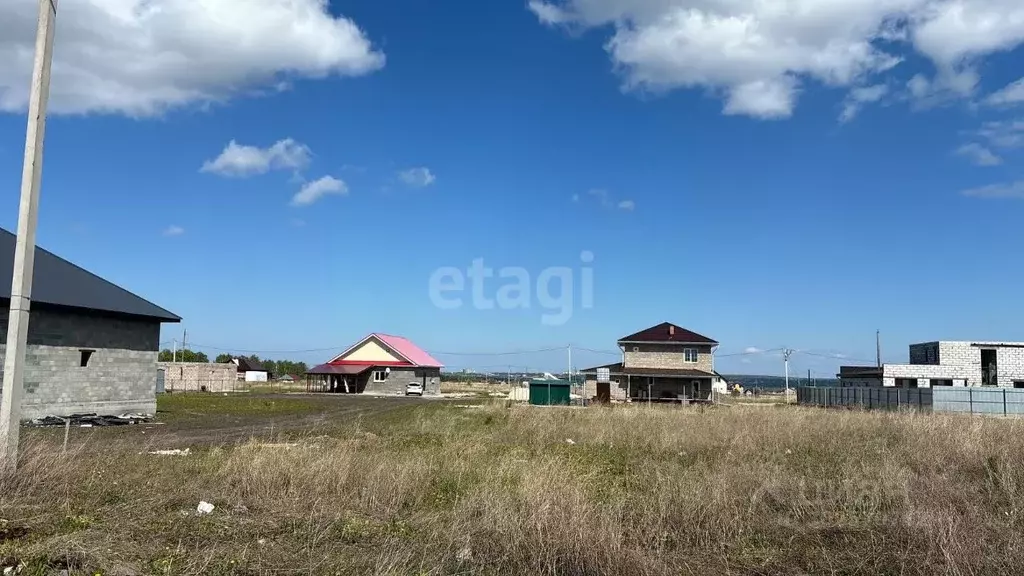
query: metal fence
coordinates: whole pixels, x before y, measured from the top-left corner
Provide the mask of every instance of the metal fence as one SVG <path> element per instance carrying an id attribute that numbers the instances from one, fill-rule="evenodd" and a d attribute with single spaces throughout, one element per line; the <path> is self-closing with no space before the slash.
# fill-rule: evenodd
<path id="1" fill-rule="evenodd" d="M 802 387 L 797 389 L 798 404 L 825 407 L 859 407 L 869 409 L 886 409 L 891 410 L 914 409 L 943 412 L 1000 415 L 1024 415 L 1024 389 L 964 387 L 942 387 L 909 389 L 885 387 Z"/>

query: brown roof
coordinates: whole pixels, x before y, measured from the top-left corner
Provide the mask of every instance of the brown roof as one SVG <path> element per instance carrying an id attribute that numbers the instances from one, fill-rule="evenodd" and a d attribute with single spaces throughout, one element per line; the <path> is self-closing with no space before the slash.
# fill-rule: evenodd
<path id="1" fill-rule="evenodd" d="M 694 369 L 666 369 L 644 368 L 636 368 L 624 369 L 622 363 L 617 363 L 608 365 L 590 368 L 582 370 L 581 373 L 595 375 L 598 368 L 608 368 L 611 375 L 649 376 L 680 377 L 710 378 L 715 376 L 714 374 L 700 370 Z"/>
<path id="2" fill-rule="evenodd" d="M 620 343 L 625 342 L 646 342 L 718 344 L 718 342 L 710 338 L 675 325 L 668 322 L 664 322 L 631 335 L 618 339 Z"/>

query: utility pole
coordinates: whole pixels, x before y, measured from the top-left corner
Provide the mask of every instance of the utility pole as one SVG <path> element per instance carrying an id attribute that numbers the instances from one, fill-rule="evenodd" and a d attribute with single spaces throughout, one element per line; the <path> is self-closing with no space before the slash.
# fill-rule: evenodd
<path id="1" fill-rule="evenodd" d="M 12 283 L 2 394 L 0 405 L 0 463 L 5 471 L 14 471 L 17 465 L 21 412 L 21 401 L 24 389 L 24 373 L 34 265 L 34 253 L 42 170 L 43 147 L 57 4 L 59 0 L 39 0 L 39 9 L 33 70 L 30 92 L 17 235 Z"/>
<path id="2" fill-rule="evenodd" d="M 182 354 L 182 361 L 185 362 L 186 356 L 185 356 L 187 349 L 187 329 L 183 329 L 183 333 Z"/>
<path id="3" fill-rule="evenodd" d="M 786 348 L 784 348 L 783 352 L 784 356 L 785 372 L 785 392 L 788 403 L 789 387 L 789 361 L 790 357 L 794 350 Z"/>
<path id="4" fill-rule="evenodd" d="M 882 367 L 881 359 L 880 342 L 880 330 L 876 330 L 876 359 L 877 367 L 880 368 Z"/>
<path id="5" fill-rule="evenodd" d="M 177 362 L 177 344 L 176 339 L 172 339 L 172 362 Z"/>

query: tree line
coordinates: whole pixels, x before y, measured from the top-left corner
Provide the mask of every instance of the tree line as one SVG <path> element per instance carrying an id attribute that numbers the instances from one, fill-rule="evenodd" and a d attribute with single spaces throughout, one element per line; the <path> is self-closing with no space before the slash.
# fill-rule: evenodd
<path id="1" fill-rule="evenodd" d="M 217 363 L 228 363 L 234 358 L 246 358 L 253 366 L 260 366 L 276 376 L 287 374 L 296 375 L 303 375 L 307 370 L 307 364 L 300 361 L 261 359 L 256 355 L 242 356 L 233 356 L 222 352 L 213 360 Z M 171 361 L 205 363 L 211 362 L 205 352 L 199 352 L 187 349 L 177 351 L 176 353 L 169 349 L 162 349 L 158 355 L 158 361 L 167 362 Z"/>

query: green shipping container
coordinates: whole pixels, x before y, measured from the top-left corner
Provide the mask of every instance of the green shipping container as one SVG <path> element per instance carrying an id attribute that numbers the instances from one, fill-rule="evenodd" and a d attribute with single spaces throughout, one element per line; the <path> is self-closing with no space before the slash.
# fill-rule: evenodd
<path id="1" fill-rule="evenodd" d="M 570 404 L 570 383 L 562 380 L 531 380 L 529 387 L 529 403 L 533 405 L 566 405 Z"/>

